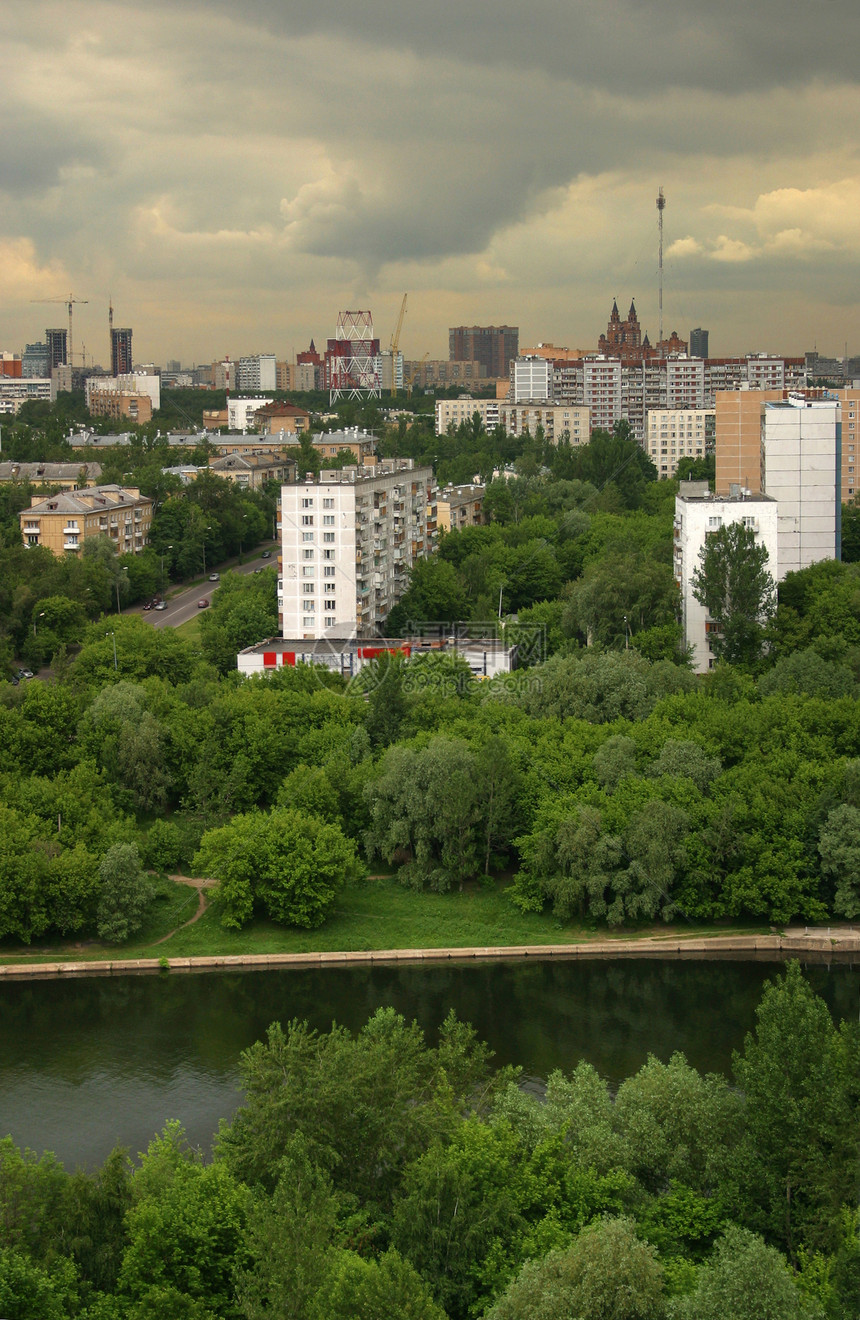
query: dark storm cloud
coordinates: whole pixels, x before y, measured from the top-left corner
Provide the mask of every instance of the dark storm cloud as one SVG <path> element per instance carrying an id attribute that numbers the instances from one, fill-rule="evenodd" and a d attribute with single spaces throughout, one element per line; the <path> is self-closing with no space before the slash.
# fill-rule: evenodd
<path id="1" fill-rule="evenodd" d="M 433 4 L 405 5 L 386 0 L 366 0 L 359 6 L 351 0 L 243 0 L 242 20 L 278 36 L 322 34 L 384 50 L 387 46 L 483 66 L 525 67 L 590 86 L 615 87 L 625 94 L 651 94 L 657 88 L 707 89 L 727 93 L 812 81 L 856 82 L 860 13 L 856 0 L 811 0 L 800 6 L 781 0 L 633 0 L 493 0 L 433 0 Z M 236 14 L 234 0 L 206 0 L 198 12 Z"/>

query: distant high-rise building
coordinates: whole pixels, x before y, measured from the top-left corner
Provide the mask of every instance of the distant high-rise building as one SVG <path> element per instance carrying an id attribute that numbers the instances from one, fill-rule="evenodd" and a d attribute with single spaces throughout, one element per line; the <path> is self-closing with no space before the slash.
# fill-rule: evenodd
<path id="1" fill-rule="evenodd" d="M 48 377 L 50 373 L 48 365 L 48 351 L 45 343 L 26 344 L 22 359 L 22 376 L 28 378 L 43 378 Z"/>
<path id="2" fill-rule="evenodd" d="M 121 375 L 131 373 L 133 369 L 132 350 L 132 328 L 110 328 L 111 356 L 111 375 L 115 377 Z"/>
<path id="3" fill-rule="evenodd" d="M 57 366 L 68 365 L 68 330 L 64 328 L 48 328 L 45 332 L 47 355 L 47 369 L 49 375 Z"/>
<path id="4" fill-rule="evenodd" d="M 701 328 L 697 328 L 690 331 L 689 342 L 689 353 L 691 357 L 707 358 L 709 355 L 709 331 Z"/>
<path id="5" fill-rule="evenodd" d="M 519 346 L 519 327 L 501 326 L 462 326 L 449 328 L 449 361 L 476 361 L 484 366 L 489 377 L 500 378 L 508 376 L 510 362 L 518 356 Z"/>

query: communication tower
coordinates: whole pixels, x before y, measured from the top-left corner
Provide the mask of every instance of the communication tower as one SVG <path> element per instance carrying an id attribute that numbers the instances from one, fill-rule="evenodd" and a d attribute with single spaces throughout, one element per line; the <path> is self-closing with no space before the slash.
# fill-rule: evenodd
<path id="1" fill-rule="evenodd" d="M 364 399 L 381 397 L 379 340 L 373 337 L 373 323 L 370 311 L 344 311 L 339 314 L 335 338 L 327 340 L 326 373 L 331 405 L 341 399 Z"/>
<path id="2" fill-rule="evenodd" d="M 666 203 L 662 186 L 660 186 L 656 202 L 658 214 L 658 230 L 659 234 L 658 255 L 658 278 L 659 332 L 658 343 L 662 345 L 663 341 L 663 213 Z"/>

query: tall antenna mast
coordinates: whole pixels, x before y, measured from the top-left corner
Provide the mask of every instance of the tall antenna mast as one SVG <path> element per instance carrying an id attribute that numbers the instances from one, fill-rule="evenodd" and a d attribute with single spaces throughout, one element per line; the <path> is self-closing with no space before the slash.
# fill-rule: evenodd
<path id="1" fill-rule="evenodd" d="M 663 344 L 663 213 L 666 203 L 662 186 L 659 189 L 656 204 L 658 212 L 658 229 L 659 235 L 658 258 L 658 296 L 659 318 L 659 343 Z"/>

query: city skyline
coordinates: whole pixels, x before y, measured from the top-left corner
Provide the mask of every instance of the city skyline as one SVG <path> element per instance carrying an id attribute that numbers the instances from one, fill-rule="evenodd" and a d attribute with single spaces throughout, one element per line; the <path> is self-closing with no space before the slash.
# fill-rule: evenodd
<path id="1" fill-rule="evenodd" d="M 333 333 L 339 310 L 370 307 L 382 346 L 387 347 L 404 290 L 410 298 L 400 346 L 406 357 L 446 357 L 448 327 L 460 324 L 518 324 L 522 348 L 540 340 L 593 349 L 613 299 L 635 301 L 644 330 L 657 340 L 657 188 L 664 187 L 664 332 L 708 328 L 712 356 L 761 352 L 860 354 L 860 317 L 854 292 L 860 257 L 860 172 L 856 144 L 860 94 L 853 56 L 860 15 L 846 0 L 793 12 L 783 0 L 676 7 L 576 0 L 561 13 L 547 1 L 501 0 L 491 15 L 475 3 L 403 11 L 386 0 L 368 0 L 360 12 L 336 0 L 305 8 L 290 0 L 248 0 L 241 13 L 223 0 L 172 7 L 159 0 L 81 0 L 73 14 L 51 0 L 12 10 L 4 26 L 4 134 L 0 150 L 0 349 L 17 352 L 64 322 L 64 308 L 33 301 L 75 295 L 75 350 L 109 363 L 108 304 L 112 299 L 119 324 L 133 327 L 136 361 L 197 363 L 243 352 L 273 352 L 282 359 Z"/>

